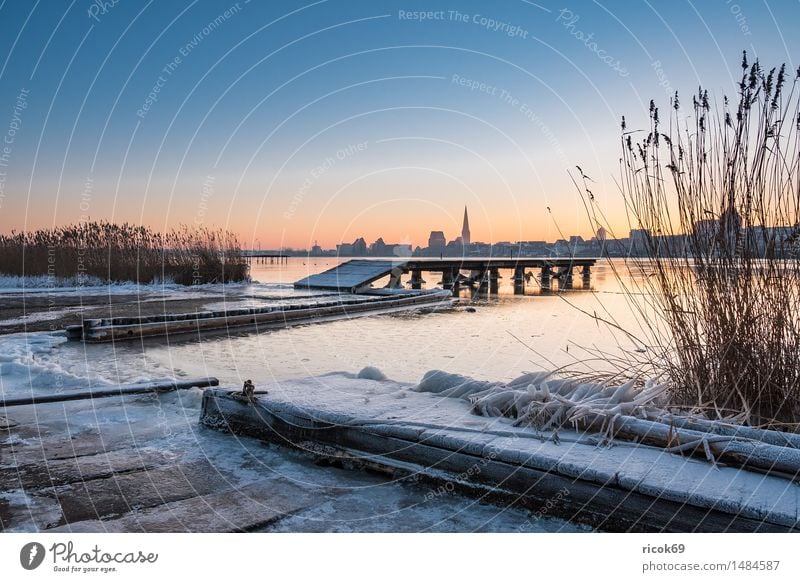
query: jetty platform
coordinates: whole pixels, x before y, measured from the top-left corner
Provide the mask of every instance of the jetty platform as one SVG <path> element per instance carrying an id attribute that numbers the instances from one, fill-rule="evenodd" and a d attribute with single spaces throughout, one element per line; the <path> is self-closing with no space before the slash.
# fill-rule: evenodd
<path id="1" fill-rule="evenodd" d="M 295 288 L 329 290 L 350 293 L 359 293 L 371 288 L 371 284 L 378 280 L 389 277 L 387 288 L 399 288 L 403 286 L 402 277 L 411 274 L 410 285 L 413 290 L 422 289 L 424 284 L 423 273 L 440 273 L 442 288 L 452 291 L 456 296 L 463 285 L 476 285 L 479 292 L 497 294 L 501 270 L 509 271 L 513 281 L 515 294 L 524 294 L 526 285 L 535 277 L 542 290 L 551 290 L 553 281 L 558 281 L 559 289 L 572 289 L 574 284 L 574 271 L 580 268 L 583 286 L 588 287 L 591 281 L 591 269 L 597 262 L 597 258 L 527 258 L 499 257 L 471 258 L 415 258 L 391 260 L 379 259 L 353 259 L 321 273 L 308 276 L 294 283 Z"/>
<path id="2" fill-rule="evenodd" d="M 232 329 L 267 329 L 347 317 L 352 317 L 422 307 L 448 307 L 452 300 L 449 292 L 438 290 L 401 290 L 377 289 L 368 293 L 324 295 L 300 302 L 286 302 L 277 305 L 173 314 L 165 314 L 141 317 L 118 317 L 84 320 L 82 325 L 72 325 L 65 328 L 69 339 L 89 342 L 106 342 L 136 340 L 153 337 L 212 332 L 222 332 Z"/>
<path id="3" fill-rule="evenodd" d="M 460 492 L 490 501 L 529 508 L 537 520 L 544 515 L 557 517 L 604 531 L 683 532 L 725 532 L 800 531 L 800 498 L 797 484 L 792 479 L 709 462 L 640 443 L 617 441 L 603 444 L 575 431 L 561 430 L 557 437 L 525 427 L 515 427 L 508 418 L 475 416 L 466 401 L 413 390 L 415 386 L 386 379 L 377 370 L 368 368 L 358 374 L 338 373 L 291 382 L 259 385 L 269 391 L 246 402 L 224 389 L 209 389 L 204 394 L 201 419 L 204 425 L 289 446 L 329 462 L 381 471 L 396 477 L 430 482 L 431 497 Z"/>

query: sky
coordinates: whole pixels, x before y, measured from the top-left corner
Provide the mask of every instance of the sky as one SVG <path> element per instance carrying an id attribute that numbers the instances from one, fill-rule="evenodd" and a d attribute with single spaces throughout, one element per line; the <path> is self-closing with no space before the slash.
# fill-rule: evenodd
<path id="1" fill-rule="evenodd" d="M 785 62 L 793 72 L 798 66 L 800 3 L 796 0 L 495 1 L 290 1 L 0 0 L 0 234 L 93 220 L 145 224 L 159 231 L 184 224 L 226 228 L 238 234 L 245 248 L 332 246 L 360 237 L 425 246 L 430 230 L 443 230 L 449 241 L 460 234 L 464 205 L 469 208 L 472 241 L 553 240 L 573 234 L 591 236 L 593 227 L 570 177 L 577 165 L 594 180 L 593 193 L 619 237 L 630 227 L 617 185 L 621 115 L 631 128 L 646 127 L 649 99 L 666 108 L 674 91 L 690 95 L 701 83 L 717 102 L 734 91 L 743 49 L 769 67 Z"/>

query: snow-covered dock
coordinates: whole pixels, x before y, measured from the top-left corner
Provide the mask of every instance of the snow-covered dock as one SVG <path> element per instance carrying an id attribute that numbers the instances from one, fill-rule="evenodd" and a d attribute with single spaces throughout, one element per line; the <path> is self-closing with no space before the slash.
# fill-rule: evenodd
<path id="1" fill-rule="evenodd" d="M 387 286 L 391 288 L 402 288 L 402 275 L 411 273 L 411 289 L 423 289 L 422 272 L 441 272 L 443 287 L 458 295 L 460 284 L 465 280 L 477 285 L 481 293 L 497 294 L 500 269 L 513 271 L 514 294 L 524 294 L 526 281 L 531 274 L 526 271 L 541 270 L 539 281 L 542 289 L 550 291 L 552 278 L 559 280 L 559 289 L 573 289 L 573 269 L 581 268 L 584 288 L 589 288 L 591 277 L 591 268 L 596 264 L 597 258 L 576 258 L 485 257 L 453 258 L 412 258 L 392 260 L 378 259 L 355 259 L 344 262 L 324 272 L 310 275 L 294 283 L 296 289 L 332 290 L 347 293 L 358 293 L 371 289 L 371 284 L 380 279 L 390 277 Z M 469 271 L 470 277 L 462 277 L 461 271 Z"/>
<path id="2" fill-rule="evenodd" d="M 348 261 L 321 273 L 311 275 L 294 283 L 294 287 L 300 289 L 309 289 L 332 290 L 347 293 L 356 293 L 369 287 L 371 283 L 392 274 L 394 270 L 402 273 L 405 262 L 401 261 L 357 259 Z"/>
<path id="3" fill-rule="evenodd" d="M 228 390 L 212 389 L 204 393 L 201 420 L 206 425 L 281 443 L 330 459 L 435 482 L 432 495 L 459 490 L 487 498 L 523 505 L 540 515 L 546 513 L 611 531 L 800 531 L 800 490 L 793 479 L 709 462 L 645 444 L 615 440 L 605 444 L 594 435 L 565 430 L 539 433 L 529 427 L 515 426 L 513 420 L 503 417 L 476 416 L 469 402 L 384 378 L 377 370 L 367 368 L 359 374 L 338 373 L 289 382 L 255 385 L 268 392 L 249 400 Z"/>
<path id="4" fill-rule="evenodd" d="M 309 301 L 236 309 L 160 315 L 145 317 L 123 317 L 84 320 L 83 325 L 67 326 L 67 334 L 70 339 L 81 339 L 87 342 L 103 342 L 140 339 L 147 337 L 225 330 L 232 328 L 265 328 L 310 322 L 342 317 L 355 317 L 369 314 L 421 307 L 449 305 L 452 300 L 451 293 L 441 290 L 401 290 L 391 293 L 384 293 L 377 289 L 370 294 L 325 296 Z"/>

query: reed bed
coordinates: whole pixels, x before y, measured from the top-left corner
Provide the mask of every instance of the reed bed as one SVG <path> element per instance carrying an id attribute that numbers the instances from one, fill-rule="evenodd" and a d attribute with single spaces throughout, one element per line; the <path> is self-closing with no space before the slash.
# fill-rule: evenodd
<path id="1" fill-rule="evenodd" d="M 671 101 L 669 118 L 664 124 L 658 107 L 651 100 L 648 130 L 629 130 L 623 117 L 620 189 L 626 204 L 630 228 L 639 230 L 636 238 L 643 258 L 626 260 L 627 276 L 636 283 L 625 286 L 626 298 L 639 323 L 639 329 L 627 331 L 646 348 L 631 360 L 631 366 L 668 379 L 672 401 L 715 418 L 737 418 L 745 423 L 797 428 L 800 417 L 800 222 L 800 114 L 798 110 L 798 83 L 800 72 L 787 72 L 785 65 L 766 71 L 758 61 L 751 64 L 743 53 L 737 99 L 713 105 L 702 87 L 691 99 L 691 112 L 685 113 L 677 92 Z M 588 179 L 582 172 L 576 183 L 584 196 L 593 223 L 611 230 L 587 185 Z"/>
<path id="2" fill-rule="evenodd" d="M 52 278 L 54 284 L 62 280 L 148 283 L 161 282 L 173 282 L 186 285 L 242 281 L 248 277 L 248 267 L 235 234 L 219 229 L 179 227 L 163 234 L 144 226 L 103 222 L 84 222 L 79 224 L 50 229 L 0 235 L 0 273 L 20 277 L 36 276 Z"/>

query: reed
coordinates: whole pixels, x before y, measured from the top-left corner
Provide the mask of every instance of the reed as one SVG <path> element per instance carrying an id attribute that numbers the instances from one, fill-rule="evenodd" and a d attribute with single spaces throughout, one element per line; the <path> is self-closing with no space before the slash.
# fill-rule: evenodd
<path id="1" fill-rule="evenodd" d="M 648 130 L 630 131 L 622 118 L 620 189 L 625 200 L 630 228 L 639 230 L 640 258 L 626 260 L 627 277 L 637 282 L 625 287 L 626 297 L 640 325 L 634 334 L 646 349 L 646 356 L 632 363 L 668 379 L 673 401 L 718 418 L 736 416 L 750 424 L 795 425 L 800 421 L 800 246 L 800 114 L 798 110 L 798 69 L 792 80 L 784 65 L 767 71 L 756 61 L 751 64 L 743 53 L 737 99 L 713 106 L 702 87 L 692 98 L 691 113 L 684 112 L 677 93 L 671 101 L 669 119 L 663 124 L 658 106 L 650 101 Z M 586 176 L 576 179 L 594 224 L 611 228 L 587 187 Z"/>
<path id="2" fill-rule="evenodd" d="M 8 235 L 0 235 L 0 273 L 15 276 L 50 276 L 56 285 L 58 280 L 71 279 L 84 280 L 97 279 L 107 282 L 125 282 L 148 283 L 172 281 L 184 285 L 241 281 L 248 277 L 248 267 L 236 236 L 224 230 L 204 227 L 193 229 L 183 226 L 164 233 L 156 232 L 147 227 L 128 224 L 116 224 L 100 221 L 27 232 L 13 232 Z"/>

